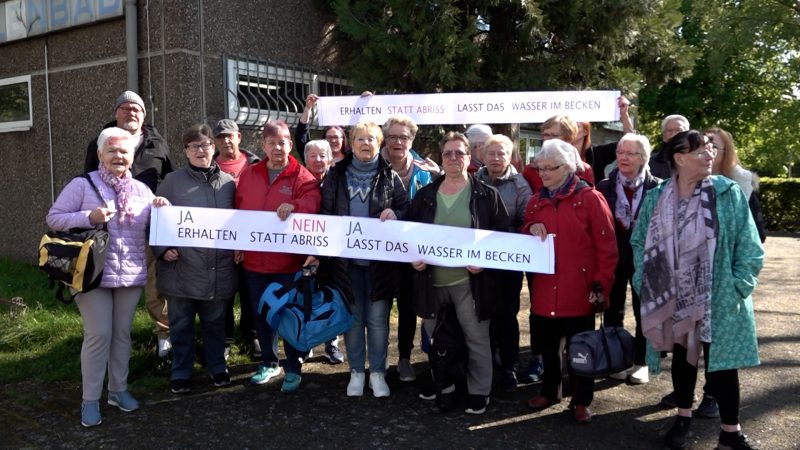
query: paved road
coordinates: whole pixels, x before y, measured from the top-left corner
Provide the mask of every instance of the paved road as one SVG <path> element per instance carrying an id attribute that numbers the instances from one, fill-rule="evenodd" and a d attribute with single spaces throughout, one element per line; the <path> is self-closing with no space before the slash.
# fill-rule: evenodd
<path id="1" fill-rule="evenodd" d="M 42 386 L 33 381 L 0 387 L 0 447 L 122 448 L 198 447 L 202 448 L 323 447 L 544 448 L 662 448 L 661 436 L 671 424 L 673 412 L 655 406 L 662 395 L 672 389 L 668 372 L 653 377 L 649 385 L 633 386 L 607 381 L 597 382 L 594 405 L 595 420 L 587 426 L 574 425 L 564 403 L 534 415 L 523 408 L 523 401 L 538 392 L 538 386 L 523 386 L 515 395 L 495 395 L 485 416 L 469 416 L 459 412 L 439 414 L 427 403 L 416 398 L 418 383 L 401 383 L 393 373 L 388 377 L 393 395 L 388 399 L 362 398 L 347 398 L 344 394 L 348 378 L 346 366 L 331 366 L 316 360 L 304 366 L 304 385 L 300 392 L 289 396 L 279 393 L 279 383 L 255 387 L 246 382 L 253 365 L 234 367 L 235 381 L 232 387 L 221 390 L 202 388 L 183 398 L 164 392 L 138 390 L 134 379 L 132 388 L 143 402 L 142 409 L 129 415 L 103 405 L 103 425 L 86 430 L 78 422 L 79 386 L 66 383 Z M 800 238 L 770 237 L 767 242 L 767 260 L 755 298 L 763 365 L 741 371 L 742 399 L 741 417 L 747 434 L 764 449 L 800 448 L 800 365 L 798 358 L 800 335 L 800 313 L 795 305 L 800 296 Z M 696 419 L 693 425 L 694 448 L 714 448 L 719 428 L 715 421 Z M 519 315 L 523 329 L 523 344 L 527 344 L 527 312 Z M 414 362 L 419 373 L 425 369 L 424 356 L 415 353 Z"/>

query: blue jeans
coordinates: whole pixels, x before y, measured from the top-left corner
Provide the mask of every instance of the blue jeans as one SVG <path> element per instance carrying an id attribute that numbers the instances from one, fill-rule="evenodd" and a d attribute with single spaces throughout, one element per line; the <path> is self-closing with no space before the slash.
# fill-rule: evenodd
<path id="1" fill-rule="evenodd" d="M 388 319 L 390 300 L 371 301 L 372 287 L 372 281 L 369 267 L 350 264 L 348 271 L 351 279 L 351 285 L 354 299 L 353 310 L 354 324 L 345 334 L 345 340 L 348 363 L 351 369 L 363 373 L 365 369 L 365 344 L 368 354 L 370 373 L 385 373 L 389 331 L 388 324 Z"/>
<path id="2" fill-rule="evenodd" d="M 262 364 L 275 368 L 279 365 L 278 348 L 278 333 L 269 326 L 264 317 L 259 316 L 258 307 L 261 297 L 269 284 L 275 282 L 286 285 L 293 282 L 295 273 L 273 274 L 268 274 L 253 272 L 245 270 L 245 279 L 250 297 L 257 337 L 262 348 Z M 286 357 L 284 368 L 287 373 L 301 374 L 301 365 L 300 358 L 305 358 L 309 352 L 299 352 L 284 339 L 284 350 Z"/>
<path id="3" fill-rule="evenodd" d="M 193 372 L 193 364 L 195 357 L 195 316 L 200 316 L 201 330 L 207 370 L 212 375 L 227 371 L 227 366 L 224 358 L 225 336 L 225 327 L 224 316 L 227 300 L 200 300 L 178 297 L 169 297 L 170 340 L 172 345 L 173 359 L 171 379 L 190 379 Z"/>

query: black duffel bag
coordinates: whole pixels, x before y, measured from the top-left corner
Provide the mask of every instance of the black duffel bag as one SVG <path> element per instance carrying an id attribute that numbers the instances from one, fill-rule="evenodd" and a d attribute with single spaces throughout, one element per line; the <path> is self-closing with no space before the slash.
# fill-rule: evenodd
<path id="1" fill-rule="evenodd" d="M 622 327 L 603 327 L 601 316 L 601 325 L 599 329 L 579 333 L 572 336 L 570 340 L 568 359 L 571 370 L 575 375 L 594 378 L 605 377 L 611 374 L 623 371 L 631 367 L 633 363 L 634 349 L 634 337 Z"/>

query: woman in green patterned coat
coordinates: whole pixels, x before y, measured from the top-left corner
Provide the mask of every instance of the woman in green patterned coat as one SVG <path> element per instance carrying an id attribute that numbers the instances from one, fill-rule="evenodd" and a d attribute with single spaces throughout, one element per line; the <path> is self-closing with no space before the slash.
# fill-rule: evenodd
<path id="1" fill-rule="evenodd" d="M 746 198 L 735 182 L 723 177 L 712 176 L 712 165 L 716 151 L 712 142 L 695 129 L 676 134 L 664 147 L 665 155 L 673 169 L 674 176 L 649 192 L 645 199 L 631 239 L 635 264 L 634 286 L 640 294 L 643 333 L 656 351 L 673 351 L 672 378 L 678 406 L 678 417 L 665 437 L 669 448 L 682 448 L 687 445 L 699 355 L 703 352 L 710 394 L 718 400 L 721 420 L 720 449 L 752 449 L 739 424 L 739 393 L 738 368 L 759 365 L 759 359 L 751 294 L 756 285 L 764 254 Z"/>

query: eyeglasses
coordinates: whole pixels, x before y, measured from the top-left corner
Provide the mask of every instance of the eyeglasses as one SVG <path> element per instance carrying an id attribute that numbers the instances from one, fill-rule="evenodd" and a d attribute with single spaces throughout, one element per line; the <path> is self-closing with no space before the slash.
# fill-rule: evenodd
<path id="1" fill-rule="evenodd" d="M 405 144 L 410 141 L 411 137 L 406 135 L 388 135 L 387 137 L 387 141 L 392 142 L 396 142 L 400 143 Z"/>
<path id="2" fill-rule="evenodd" d="M 365 137 L 360 137 L 356 139 L 356 142 L 359 143 L 371 143 L 376 141 L 378 139 L 374 136 L 367 136 Z"/>
<path id="3" fill-rule="evenodd" d="M 442 152 L 442 155 L 443 159 L 462 159 L 466 157 L 467 153 L 463 151 L 453 150 L 450 150 Z"/>
<path id="4" fill-rule="evenodd" d="M 140 107 L 134 106 L 121 106 L 118 108 L 124 112 L 139 114 L 143 113 L 143 111 Z"/>
<path id="5" fill-rule="evenodd" d="M 617 151 L 616 154 L 617 158 L 633 158 L 637 156 L 641 157 L 642 156 L 640 153 L 626 152 Z"/>
<path id="6" fill-rule="evenodd" d="M 209 142 L 204 142 L 206 143 L 198 144 L 189 144 L 185 146 L 186 149 L 192 151 L 196 153 L 202 151 L 208 151 L 212 149 L 213 148 L 213 144 Z"/>
<path id="7" fill-rule="evenodd" d="M 705 158 L 712 159 L 716 158 L 717 152 L 716 147 L 710 146 L 709 147 L 696 150 L 692 152 L 687 152 L 686 155 L 694 155 L 696 158 L 701 159 Z"/>
<path id="8" fill-rule="evenodd" d="M 551 167 L 537 167 L 535 168 L 539 173 L 543 172 L 548 173 L 553 172 L 561 168 L 565 164 L 561 164 Z"/>

